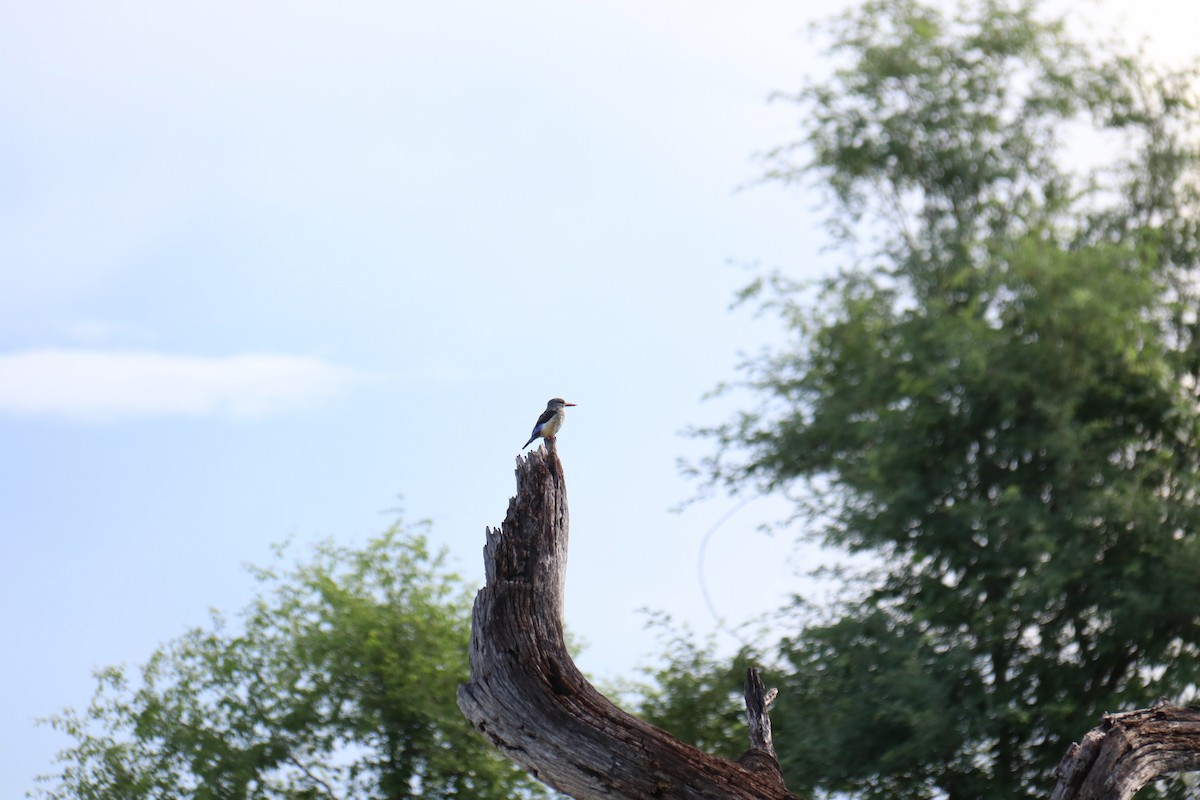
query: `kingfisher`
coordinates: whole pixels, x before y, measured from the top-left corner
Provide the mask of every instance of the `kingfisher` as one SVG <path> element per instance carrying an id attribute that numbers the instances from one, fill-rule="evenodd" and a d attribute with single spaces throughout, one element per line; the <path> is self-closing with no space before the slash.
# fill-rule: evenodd
<path id="1" fill-rule="evenodd" d="M 561 427 L 565 417 L 564 407 L 577 405 L 565 402 L 562 398 L 554 398 L 548 401 L 546 409 L 538 419 L 532 431 L 532 435 L 522 448 L 522 450 L 539 437 L 546 439 L 553 439 Z"/>

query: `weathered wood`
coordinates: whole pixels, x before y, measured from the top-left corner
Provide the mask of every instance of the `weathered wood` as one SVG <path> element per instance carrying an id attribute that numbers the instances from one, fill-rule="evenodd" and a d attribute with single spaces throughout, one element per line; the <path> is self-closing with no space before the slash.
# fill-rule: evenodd
<path id="1" fill-rule="evenodd" d="M 773 744 L 769 710 L 778 693 L 777 689 L 767 691 L 757 669 L 749 667 L 745 683 L 745 701 L 750 743 L 750 748 L 738 758 L 738 762 L 745 768 L 765 776 L 781 785 L 784 784 L 783 774 Z"/>
<path id="2" fill-rule="evenodd" d="M 711 756 L 620 710 L 591 686 L 574 665 L 564 644 L 562 617 L 569 521 L 564 474 L 553 441 L 517 461 L 517 494 L 510 501 L 506 518 L 499 530 L 488 528 L 484 553 L 486 584 L 475 600 L 470 652 L 471 682 L 458 687 L 458 705 L 472 724 L 504 753 L 544 783 L 578 800 L 669 798 L 676 800 L 782 800 L 794 797 L 783 784 L 774 750 L 752 748 L 744 765 Z M 770 728 L 768 719 L 757 735 L 770 748 Z M 767 703 L 760 697 L 758 713 L 765 719 Z M 614 591 L 621 589 L 621 575 L 613 575 Z"/>
<path id="3" fill-rule="evenodd" d="M 1088 732 L 1080 742 L 1072 745 L 1055 770 L 1057 782 L 1049 800 L 1127 800 L 1148 783 L 1174 773 L 1200 769 L 1200 708 L 1171 706 L 1163 703 L 1150 708 L 1105 716 L 1101 725 Z"/>

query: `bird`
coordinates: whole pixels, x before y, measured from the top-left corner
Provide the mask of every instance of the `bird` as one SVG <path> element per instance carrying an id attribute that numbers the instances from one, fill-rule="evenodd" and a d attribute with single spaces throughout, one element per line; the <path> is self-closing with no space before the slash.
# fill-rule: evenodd
<path id="1" fill-rule="evenodd" d="M 565 417 L 564 407 L 577 405 L 565 402 L 562 398 L 554 398 L 548 401 L 545 410 L 538 419 L 532 431 L 530 439 L 521 448 L 528 447 L 536 438 L 553 439 L 562 425 Z"/>

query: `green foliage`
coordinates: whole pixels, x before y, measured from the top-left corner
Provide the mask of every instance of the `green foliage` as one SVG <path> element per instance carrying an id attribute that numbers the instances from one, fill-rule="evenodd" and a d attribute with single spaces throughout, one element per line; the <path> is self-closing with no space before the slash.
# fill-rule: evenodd
<path id="1" fill-rule="evenodd" d="M 648 682 L 625 685 L 621 691 L 630 698 L 641 718 L 653 725 L 667 731 L 677 738 L 710 754 L 734 760 L 748 748 L 743 685 L 747 668 L 761 661 L 745 646 L 731 659 L 718 656 L 715 643 L 711 638 L 699 643 L 690 631 L 673 629 L 669 617 L 657 616 L 651 622 L 659 631 L 664 650 L 655 666 L 642 668 Z"/>
<path id="2" fill-rule="evenodd" d="M 59 756 L 60 773 L 43 779 L 42 797 L 106 800 L 149 798 L 499 798 L 548 796 L 511 763 L 499 757 L 462 717 L 455 704 L 456 685 L 468 679 L 466 657 L 470 625 L 470 594 L 459 578 L 443 569 L 443 555 L 430 553 L 424 536 L 404 534 L 399 524 L 358 550 L 326 544 L 317 548 L 310 561 L 284 571 L 255 569 L 263 590 L 242 614 L 240 630 L 232 630 L 215 612 L 210 627 L 194 629 L 153 653 L 135 685 L 120 668 L 101 671 L 94 701 L 83 714 L 67 711 L 49 721 L 77 741 Z"/>
<path id="3" fill-rule="evenodd" d="M 746 363 L 745 375 L 761 406 L 707 432 L 719 445 L 708 475 L 734 490 L 746 485 L 810 496 L 805 519 L 825 541 L 878 557 L 881 575 L 864 597 L 783 643 L 794 672 L 776 717 L 777 741 L 790 784 L 877 798 L 1014 798 L 1044 794 L 1064 748 L 1108 710 L 1149 704 L 1161 695 L 1187 701 L 1200 679 L 1200 419 L 1197 268 L 1197 116 L 1190 75 L 1161 74 L 1104 46 L 1076 42 L 1032 4 L 985 1 L 950 14 L 912 0 L 873 0 L 830 26 L 839 68 L 829 80 L 790 97 L 804 108 L 808 138 L 771 154 L 771 176 L 787 181 L 814 176 L 831 191 L 834 231 L 846 245 L 866 245 L 869 259 L 822 283 L 816 300 L 778 275 L 751 291 L 779 313 L 795 338 L 790 346 Z M 1075 142 L 1119 154 L 1083 167 Z"/>

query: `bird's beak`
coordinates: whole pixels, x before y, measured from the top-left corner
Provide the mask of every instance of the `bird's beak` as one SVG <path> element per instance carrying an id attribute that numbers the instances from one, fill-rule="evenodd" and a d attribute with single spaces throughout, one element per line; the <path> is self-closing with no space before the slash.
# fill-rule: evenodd
<path id="1" fill-rule="evenodd" d="M 578 404 L 570 403 L 564 403 L 564 406 L 569 406 L 573 407 L 577 405 Z"/>

